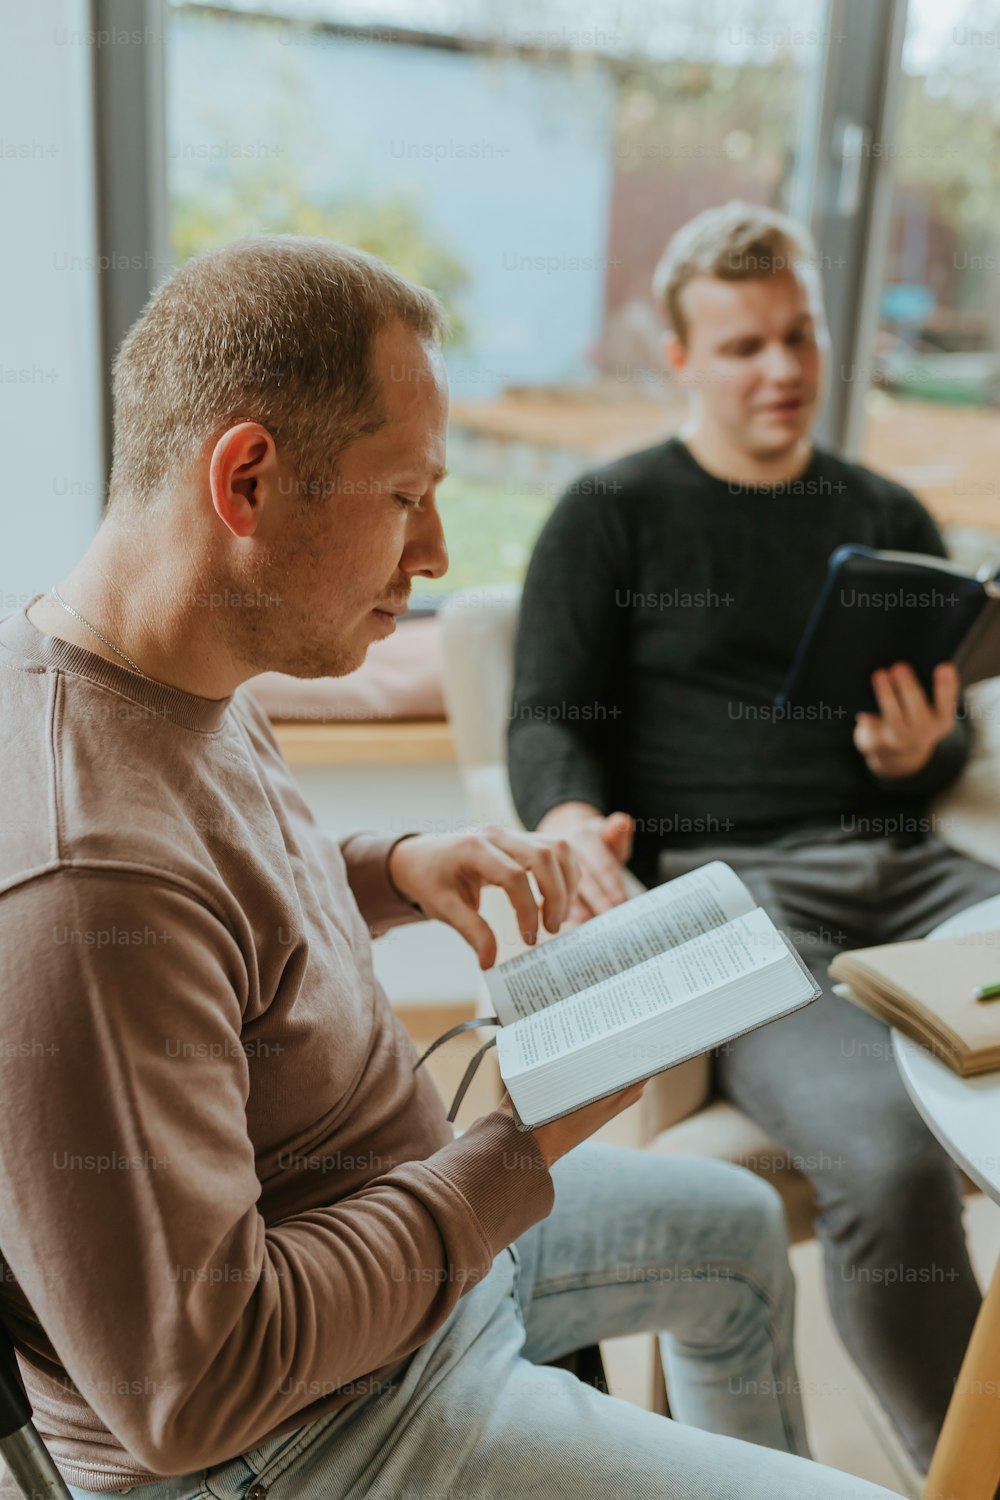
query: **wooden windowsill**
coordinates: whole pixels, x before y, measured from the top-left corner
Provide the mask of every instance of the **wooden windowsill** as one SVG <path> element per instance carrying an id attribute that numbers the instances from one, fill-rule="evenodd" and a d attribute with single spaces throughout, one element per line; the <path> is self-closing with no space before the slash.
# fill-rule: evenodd
<path id="1" fill-rule="evenodd" d="M 288 765 L 304 767 L 394 765 L 409 764 L 455 764 L 455 754 L 451 726 L 446 720 L 432 721 L 378 721 L 322 723 L 309 721 L 273 723 L 273 729 Z"/>

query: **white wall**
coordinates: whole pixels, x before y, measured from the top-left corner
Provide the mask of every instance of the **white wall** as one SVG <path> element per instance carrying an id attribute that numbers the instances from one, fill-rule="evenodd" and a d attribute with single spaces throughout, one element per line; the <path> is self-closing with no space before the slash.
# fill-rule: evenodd
<path id="1" fill-rule="evenodd" d="M 433 833 L 453 832 L 471 826 L 456 768 L 447 764 L 361 768 L 348 767 L 331 770 L 299 768 L 294 773 L 311 808 L 325 830 L 337 838 L 358 830 L 378 830 L 397 835 L 412 830 Z M 395 1004 L 474 1002 L 479 985 L 479 965 L 470 947 L 450 928 L 434 921 L 395 929 L 374 943 L 375 971 Z"/>
<path id="2" fill-rule="evenodd" d="M 3 483 L 0 489 L 0 615 L 9 613 L 56 581 L 87 546 L 100 517 L 102 474 L 92 152 L 89 86 L 92 53 L 84 0 L 31 0 L 30 4 L 7 3 L 0 8 L 0 310 L 0 422 L 3 432 Z"/>

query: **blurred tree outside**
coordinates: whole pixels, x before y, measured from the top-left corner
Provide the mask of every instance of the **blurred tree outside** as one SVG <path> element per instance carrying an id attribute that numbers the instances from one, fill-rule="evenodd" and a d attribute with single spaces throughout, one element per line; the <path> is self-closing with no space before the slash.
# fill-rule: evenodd
<path id="1" fill-rule="evenodd" d="M 455 256 L 427 233 L 416 205 L 401 199 L 360 200 L 355 198 L 307 194 L 291 171 L 257 165 L 228 176 L 223 186 L 172 198 L 171 249 L 178 264 L 202 250 L 256 234 L 283 233 L 323 237 L 346 243 L 382 258 L 407 277 L 437 292 L 448 314 L 449 342 L 460 343 L 465 335 L 459 297 L 470 276 Z"/>
<path id="2" fill-rule="evenodd" d="M 315 134 L 302 99 L 302 83 L 294 60 L 279 52 L 264 78 L 255 80 L 254 130 L 265 143 L 258 156 L 232 157 L 220 148 L 219 159 L 196 158 L 194 167 L 182 155 L 168 176 L 172 252 L 178 264 L 202 250 L 256 234 L 287 233 L 331 238 L 381 257 L 406 276 L 438 293 L 448 314 L 450 343 L 460 344 L 465 336 L 460 295 L 471 279 L 467 268 L 427 227 L 418 202 L 400 195 L 372 197 L 317 186 L 306 175 L 316 162 Z M 232 135 L 232 120 L 210 97 L 181 93 L 183 116 L 171 122 L 182 141 L 197 132 L 202 146 L 209 141 L 223 147 Z M 218 35 L 219 28 L 273 42 L 284 20 L 200 12 L 180 5 L 177 12 L 194 40 L 202 29 Z M 336 177 L 336 163 L 331 163 L 330 177 Z"/>
<path id="3" fill-rule="evenodd" d="M 777 183 L 789 181 L 795 152 L 795 129 L 801 94 L 800 63 L 788 52 L 778 54 L 768 66 L 671 59 L 660 63 L 635 60 L 623 68 L 620 80 L 616 151 L 621 171 L 636 171 L 649 159 L 667 161 L 672 174 L 703 173 L 706 157 L 715 151 L 730 162 L 765 159 Z"/>
<path id="4" fill-rule="evenodd" d="M 959 310 L 978 308 L 988 322 L 991 348 L 1000 348 L 1000 211 L 1000 94 L 997 87 L 997 40 L 1000 36 L 1000 3 L 996 0 L 966 0 L 951 7 L 950 26 L 931 64 L 921 72 L 904 74 L 894 171 L 897 190 L 910 189 L 924 196 L 931 211 L 954 231 L 961 249 L 963 274 L 954 277 Z"/>

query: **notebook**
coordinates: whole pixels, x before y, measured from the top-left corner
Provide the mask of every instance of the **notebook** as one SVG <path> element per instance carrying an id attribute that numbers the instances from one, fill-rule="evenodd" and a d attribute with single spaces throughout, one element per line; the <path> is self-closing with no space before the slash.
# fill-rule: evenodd
<path id="1" fill-rule="evenodd" d="M 1000 1000 L 983 1001 L 973 998 L 976 989 L 1000 981 L 1000 930 L 932 940 L 916 940 L 839 953 L 830 965 L 830 976 L 841 983 L 837 992 L 934 1052 L 957 1073 L 966 1077 L 1000 1068 Z"/>

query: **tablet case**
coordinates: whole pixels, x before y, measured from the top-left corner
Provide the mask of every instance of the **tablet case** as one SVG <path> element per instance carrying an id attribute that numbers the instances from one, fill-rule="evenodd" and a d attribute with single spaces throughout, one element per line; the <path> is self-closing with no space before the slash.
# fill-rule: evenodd
<path id="1" fill-rule="evenodd" d="M 878 707 L 871 684 L 871 673 L 900 661 L 909 662 L 929 697 L 933 690 L 933 668 L 941 661 L 954 660 L 965 685 L 1000 673 L 1000 587 L 951 569 L 945 559 L 936 567 L 933 560 L 850 545 L 839 548 L 831 555 L 828 573 L 785 682 L 774 703 L 778 709 L 878 713 Z"/>

